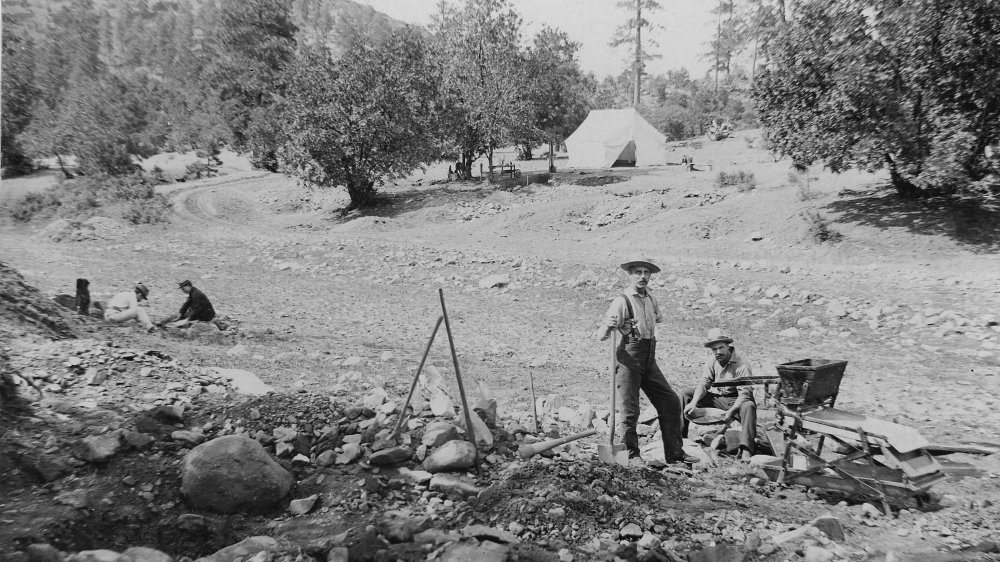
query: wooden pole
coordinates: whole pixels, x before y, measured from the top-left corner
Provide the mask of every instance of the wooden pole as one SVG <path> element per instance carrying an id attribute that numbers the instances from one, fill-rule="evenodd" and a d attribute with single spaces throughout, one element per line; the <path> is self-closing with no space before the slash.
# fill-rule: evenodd
<path id="1" fill-rule="evenodd" d="M 529 380 L 532 403 L 532 408 L 534 423 L 534 430 L 536 433 L 540 431 L 539 423 L 537 413 L 537 402 L 533 382 L 533 375 L 531 370 L 529 368 Z"/>
<path id="2" fill-rule="evenodd" d="M 480 469 L 478 450 L 474 427 L 471 421 L 471 413 L 465 393 L 456 351 L 444 300 L 443 289 L 439 287 L 439 296 L 442 308 L 442 314 L 455 370 L 457 382 L 463 407 L 464 415 L 469 439 L 474 446 L 475 463 L 478 474 Z"/>
<path id="3" fill-rule="evenodd" d="M 443 316 L 439 316 L 436 322 L 433 330 L 428 342 L 421 360 L 412 381 L 409 393 L 400 411 L 399 417 L 395 426 L 391 434 L 393 438 L 397 435 L 399 430 L 406 415 L 406 410 L 410 403 L 416 386 L 434 340 L 437 332 L 443 320 Z"/>

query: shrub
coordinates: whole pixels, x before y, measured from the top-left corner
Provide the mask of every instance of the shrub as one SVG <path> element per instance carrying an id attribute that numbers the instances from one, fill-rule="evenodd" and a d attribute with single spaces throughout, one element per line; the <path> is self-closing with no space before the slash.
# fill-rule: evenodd
<path id="1" fill-rule="evenodd" d="M 747 192 L 753 190 L 756 186 L 756 180 L 753 173 L 739 171 L 734 173 L 722 172 L 718 173 L 715 183 L 716 187 L 722 187 L 735 186 L 741 192 Z"/>
<path id="2" fill-rule="evenodd" d="M 53 196 L 52 192 L 38 192 L 36 193 L 29 193 L 19 198 L 12 200 L 6 212 L 12 219 L 18 222 L 28 222 L 37 216 L 49 216 L 54 215 L 60 205 L 59 200 Z"/>
<path id="3" fill-rule="evenodd" d="M 818 212 L 814 211 L 803 211 L 803 218 L 807 221 L 809 235 L 816 241 L 821 243 L 826 242 L 838 242 L 843 239 L 843 235 L 839 232 L 832 228 L 829 220 Z"/>
<path id="4" fill-rule="evenodd" d="M 62 180 L 51 190 L 40 193 L 31 193 L 12 202 L 7 213 L 16 221 L 27 222 L 37 218 L 68 217 L 79 220 L 95 215 L 98 209 L 115 208 L 122 218 L 134 224 L 143 224 L 163 222 L 169 217 L 170 204 L 163 196 L 155 193 L 152 179 L 140 173 L 122 176 L 87 176 L 69 180 Z"/>

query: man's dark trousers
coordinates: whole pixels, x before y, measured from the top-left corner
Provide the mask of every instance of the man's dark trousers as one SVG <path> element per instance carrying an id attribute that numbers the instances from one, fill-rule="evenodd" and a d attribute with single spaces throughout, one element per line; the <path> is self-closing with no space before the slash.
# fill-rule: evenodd
<path id="1" fill-rule="evenodd" d="M 748 400 L 742 403 L 736 417 L 740 421 L 741 429 L 740 446 L 753 454 L 755 450 L 756 428 L 756 402 Z M 724 410 L 731 408 L 738 396 L 729 397 L 706 393 L 699 401 L 696 407 L 703 408 L 716 408 Z M 685 405 L 689 403 L 694 395 L 695 390 L 692 386 L 682 389 L 682 398 Z M 689 426 L 688 419 L 683 418 L 682 436 L 687 438 Z"/>
<path id="2" fill-rule="evenodd" d="M 665 460 L 669 462 L 675 461 L 684 457 L 681 434 L 682 411 L 680 398 L 667 382 L 655 361 L 655 339 L 640 339 L 625 337 L 617 348 L 618 375 L 622 390 L 625 428 L 624 441 L 630 457 L 639 455 L 637 428 L 639 413 L 639 390 L 643 391 L 657 411 L 664 447 Z"/>

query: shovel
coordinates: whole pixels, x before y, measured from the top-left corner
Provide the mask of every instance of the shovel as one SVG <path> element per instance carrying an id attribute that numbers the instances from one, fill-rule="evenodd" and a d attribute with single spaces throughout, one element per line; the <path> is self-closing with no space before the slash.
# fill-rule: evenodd
<path id="1" fill-rule="evenodd" d="M 598 455 L 600 460 L 605 463 L 610 464 L 628 465 L 628 453 L 624 443 L 615 443 L 616 415 L 617 396 L 616 371 L 617 363 L 615 354 L 617 334 L 613 331 L 611 342 L 611 356 L 610 369 L 611 391 L 611 405 L 609 417 L 609 422 L 610 434 L 609 445 L 598 445 Z"/>

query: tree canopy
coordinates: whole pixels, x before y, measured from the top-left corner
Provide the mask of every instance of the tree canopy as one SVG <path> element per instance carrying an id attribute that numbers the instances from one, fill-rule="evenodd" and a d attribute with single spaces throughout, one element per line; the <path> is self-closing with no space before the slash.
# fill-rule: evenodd
<path id="1" fill-rule="evenodd" d="M 284 170 L 314 185 L 322 187 L 347 186 L 352 208 L 373 204 L 377 188 L 387 180 L 402 177 L 437 157 L 438 73 L 430 59 L 425 41 L 413 29 L 396 32 L 380 45 L 353 44 L 339 59 L 334 60 L 325 48 L 316 48 L 305 51 L 291 64 L 284 78 L 287 95 L 278 106 L 278 116 L 287 140 L 279 158 Z"/>
<path id="2" fill-rule="evenodd" d="M 895 188 L 904 196 L 970 192 L 987 173 L 984 147 L 1000 140 L 1000 4 L 978 0 L 888 0 L 872 1 L 847 0 L 834 3 L 806 2 L 797 5 L 794 16 L 782 26 L 772 40 L 765 69 L 756 82 L 753 94 L 771 147 L 800 165 L 821 162 L 833 170 L 888 168 Z"/>

